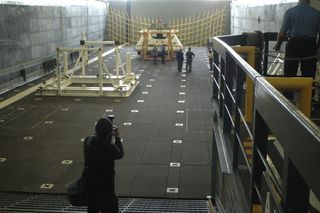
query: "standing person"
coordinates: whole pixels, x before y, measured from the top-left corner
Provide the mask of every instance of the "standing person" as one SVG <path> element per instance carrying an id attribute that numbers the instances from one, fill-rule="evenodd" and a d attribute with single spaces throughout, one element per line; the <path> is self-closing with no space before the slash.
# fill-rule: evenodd
<path id="1" fill-rule="evenodd" d="M 178 49 L 180 50 L 176 53 L 176 58 L 178 65 L 178 72 L 181 72 L 182 71 L 182 67 L 184 58 L 184 53 L 183 55 L 182 49 Z"/>
<path id="2" fill-rule="evenodd" d="M 158 51 L 156 46 L 154 46 L 152 50 L 152 54 L 154 61 L 153 59 L 154 64 L 157 64 Z"/>
<path id="3" fill-rule="evenodd" d="M 288 37 L 288 41 L 286 45 L 286 51 L 284 65 L 284 75 L 288 77 L 296 77 L 298 68 L 300 62 L 301 68 L 301 72 L 303 77 L 310 77 L 315 78 L 316 68 L 317 41 L 317 37 L 320 32 L 320 12 L 310 6 L 310 0 L 299 0 L 298 5 L 287 10 L 283 17 L 283 21 L 282 25 L 278 34 L 277 42 L 273 50 L 279 51 L 282 43 Z"/>
<path id="4" fill-rule="evenodd" d="M 186 72 L 191 72 L 192 70 L 192 63 L 193 59 L 195 56 L 196 55 L 192 52 L 190 47 L 189 46 L 188 51 L 185 55 L 186 55 L 186 61 L 187 59 L 186 64 Z"/>
<path id="5" fill-rule="evenodd" d="M 208 55 L 209 63 L 210 67 L 210 71 L 214 70 L 213 69 L 212 64 L 213 66 L 213 54 L 212 50 L 209 50 Z"/>
<path id="6" fill-rule="evenodd" d="M 108 118 L 100 118 L 95 127 L 96 135 L 90 136 L 85 139 L 84 148 L 84 154 L 85 168 L 84 173 L 85 181 L 88 191 L 88 213 L 114 213 L 118 212 L 118 200 L 114 190 L 114 184 L 115 172 L 114 170 L 115 160 L 123 158 L 124 152 L 118 129 L 113 127 L 112 121 Z M 111 141 L 115 139 L 114 143 Z"/>
<path id="7" fill-rule="evenodd" d="M 24 67 L 22 65 L 22 69 L 20 71 L 20 75 L 23 79 L 23 81 L 26 81 L 26 71 Z"/>
<path id="8" fill-rule="evenodd" d="M 164 44 L 162 45 L 161 46 L 161 52 L 162 64 L 166 64 L 165 63 L 166 49 Z"/>

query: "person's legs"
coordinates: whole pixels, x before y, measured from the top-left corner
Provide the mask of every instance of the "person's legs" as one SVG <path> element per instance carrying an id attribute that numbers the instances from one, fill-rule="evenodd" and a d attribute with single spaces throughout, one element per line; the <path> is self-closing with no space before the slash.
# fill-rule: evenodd
<path id="1" fill-rule="evenodd" d="M 284 65 L 284 76 L 289 77 L 294 77 L 297 75 L 297 71 L 299 63 L 299 60 L 292 60 L 299 57 L 299 50 L 297 50 L 296 45 L 297 47 L 296 41 L 289 40 L 287 44 L 286 45 L 286 49 Z"/>
<path id="2" fill-rule="evenodd" d="M 89 193 L 88 201 L 88 205 L 87 212 L 90 213 L 98 213 L 100 212 L 98 198 L 94 196 L 94 194 Z"/>
<path id="3" fill-rule="evenodd" d="M 177 61 L 178 65 L 178 71 L 181 72 L 182 70 L 182 61 L 180 60 Z"/>
<path id="4" fill-rule="evenodd" d="M 118 213 L 118 199 L 116 195 L 110 195 L 112 196 L 108 196 L 104 201 L 104 202 L 100 203 L 102 204 L 101 209 L 101 213 Z"/>
<path id="5" fill-rule="evenodd" d="M 87 212 L 90 213 L 100 213 L 99 208 L 96 206 L 92 205 L 88 205 Z"/>
<path id="6" fill-rule="evenodd" d="M 303 57 L 312 57 L 309 59 L 305 60 L 301 60 L 301 72 L 303 77 L 310 77 L 315 78 L 317 68 L 316 63 L 316 58 L 317 50 L 316 41 L 310 40 L 311 41 L 307 40 L 309 41 L 305 41 L 303 45 L 303 48 L 301 48 L 302 56 Z"/>
<path id="7" fill-rule="evenodd" d="M 186 72 L 188 72 L 190 68 L 190 65 L 188 61 L 186 63 Z"/>
<path id="8" fill-rule="evenodd" d="M 299 60 L 296 59 L 299 58 L 299 50 L 297 50 L 297 41 L 295 40 L 289 40 L 286 45 L 286 50 L 284 64 L 284 76 L 287 77 L 296 77 L 299 64 Z M 290 100 L 293 99 L 293 92 L 284 92 L 284 96 L 288 99 Z"/>

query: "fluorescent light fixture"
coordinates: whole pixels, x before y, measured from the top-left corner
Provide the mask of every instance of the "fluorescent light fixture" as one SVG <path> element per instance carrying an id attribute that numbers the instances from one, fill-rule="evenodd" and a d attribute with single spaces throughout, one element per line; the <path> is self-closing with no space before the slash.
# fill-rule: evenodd
<path id="1" fill-rule="evenodd" d="M 232 1 L 232 3 L 233 5 L 254 6 L 271 5 L 287 3 L 296 2 L 298 2 L 298 0 L 236 0 Z"/>
<path id="2" fill-rule="evenodd" d="M 1 5 L 2 4 L 21 5 L 41 6 L 63 6 L 74 5 L 81 6 L 94 5 L 98 5 L 105 4 L 105 3 L 101 1 L 91 0 L 0 0 Z"/>

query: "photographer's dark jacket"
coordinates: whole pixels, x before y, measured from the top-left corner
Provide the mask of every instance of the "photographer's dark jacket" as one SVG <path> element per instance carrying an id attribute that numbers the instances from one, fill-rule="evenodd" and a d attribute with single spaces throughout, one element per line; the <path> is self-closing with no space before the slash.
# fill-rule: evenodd
<path id="1" fill-rule="evenodd" d="M 84 148 L 85 169 L 84 173 L 89 194 L 93 194 L 102 196 L 104 195 L 106 196 L 114 194 L 114 178 L 115 174 L 114 167 L 114 160 L 121 159 L 124 154 L 122 143 L 120 138 L 116 136 L 115 143 L 111 143 L 111 138 L 102 137 L 97 135 L 93 135 L 95 136 L 90 136 L 85 139 Z"/>

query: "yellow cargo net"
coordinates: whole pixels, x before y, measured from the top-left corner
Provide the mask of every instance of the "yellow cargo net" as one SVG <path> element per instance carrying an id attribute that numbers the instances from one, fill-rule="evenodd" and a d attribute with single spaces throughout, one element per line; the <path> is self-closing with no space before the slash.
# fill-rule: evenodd
<path id="1" fill-rule="evenodd" d="M 224 34 L 226 13 L 226 6 L 212 11 L 203 13 L 196 16 L 182 17 L 174 19 L 170 19 L 168 24 L 170 29 L 178 30 L 177 35 L 183 46 L 203 46 L 207 44 L 209 36 L 210 37 L 216 36 Z M 129 16 L 126 12 L 114 9 L 110 6 L 108 13 L 108 40 L 112 40 L 117 41 L 122 44 L 123 43 L 127 43 L 135 45 L 139 40 L 142 35 L 138 32 L 143 29 L 147 29 L 154 23 L 158 23 L 160 19 L 153 17 Z"/>

